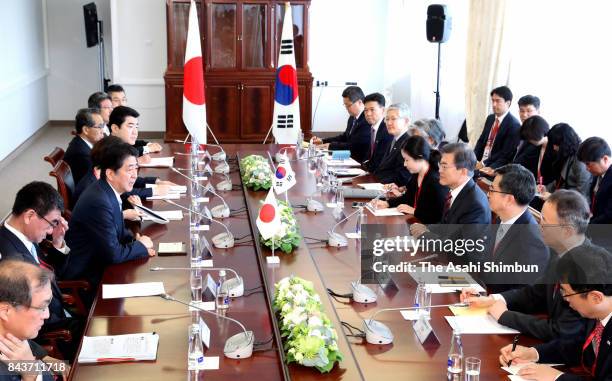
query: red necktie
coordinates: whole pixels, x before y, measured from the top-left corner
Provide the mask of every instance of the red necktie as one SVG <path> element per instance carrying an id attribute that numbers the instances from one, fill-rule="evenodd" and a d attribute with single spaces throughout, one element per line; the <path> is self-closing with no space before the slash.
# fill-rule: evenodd
<path id="1" fill-rule="evenodd" d="M 374 150 L 376 138 L 376 132 L 377 132 L 373 127 L 371 130 L 371 139 L 370 156 L 370 160 L 371 160 Z"/>
<path id="2" fill-rule="evenodd" d="M 445 215 L 449 210 L 451 206 L 451 202 L 452 198 L 451 192 L 449 191 L 446 196 L 444 204 L 443 215 Z"/>
<path id="3" fill-rule="evenodd" d="M 490 132 L 485 148 L 483 156 L 483 161 L 489 158 L 491 153 L 496 136 L 500 128 L 500 124 L 499 119 L 496 118 L 494 124 L 494 125 Z"/>
<path id="4" fill-rule="evenodd" d="M 594 348 L 595 354 L 597 357 L 599 349 L 601 341 L 604 328 L 603 324 L 599 321 L 598 321 L 593 331 L 593 338 L 592 343 L 594 343 Z"/>
<path id="5" fill-rule="evenodd" d="M 593 348 L 595 356 L 592 366 L 590 368 L 590 373 L 594 376 L 596 372 L 597 360 L 599 350 L 604 329 L 604 325 L 599 320 L 591 333 L 587 338 L 582 348 L 583 352 L 583 367 L 588 370 L 584 362 L 584 353 L 590 345 Z"/>

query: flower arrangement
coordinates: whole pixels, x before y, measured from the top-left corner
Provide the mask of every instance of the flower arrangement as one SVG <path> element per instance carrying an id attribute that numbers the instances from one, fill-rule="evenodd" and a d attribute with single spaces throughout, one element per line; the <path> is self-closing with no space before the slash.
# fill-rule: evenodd
<path id="1" fill-rule="evenodd" d="M 329 319 L 323 311 L 319 295 L 315 292 L 312 283 L 298 277 L 292 276 L 283 279 L 276 285 L 276 289 L 273 306 L 280 319 L 280 329 L 283 340 L 287 363 L 295 362 L 303 366 L 314 367 L 322 373 L 331 371 L 336 362 L 342 361 L 343 357 L 339 350 L 337 343 L 338 336 Z"/>
<path id="2" fill-rule="evenodd" d="M 272 179 L 273 175 L 268 160 L 264 157 L 260 155 L 250 155 L 240 159 L 240 166 L 242 173 L 242 181 L 247 188 L 251 188 L 256 191 L 259 190 L 268 190 L 272 185 Z"/>
<path id="3" fill-rule="evenodd" d="M 291 253 L 295 248 L 299 246 L 301 239 L 296 219 L 290 206 L 284 201 L 277 200 L 280 212 L 281 227 L 275 236 L 268 239 L 264 239 L 260 235 L 260 240 L 263 245 L 271 249 L 274 243 L 274 250 L 281 250 L 286 253 Z"/>

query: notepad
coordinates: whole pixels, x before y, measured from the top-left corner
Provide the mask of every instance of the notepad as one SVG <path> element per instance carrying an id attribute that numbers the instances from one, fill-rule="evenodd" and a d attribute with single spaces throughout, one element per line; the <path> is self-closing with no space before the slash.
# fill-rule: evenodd
<path id="1" fill-rule="evenodd" d="M 144 282 L 142 283 L 118 284 L 103 284 L 102 289 L 102 299 L 124 298 L 129 297 L 152 296 L 165 294 L 163 282 Z"/>
<path id="2" fill-rule="evenodd" d="M 485 307 L 480 308 L 472 307 L 463 307 L 449 306 L 449 308 L 454 315 L 457 316 L 486 316 L 487 314 L 487 308 Z"/>
<path id="3" fill-rule="evenodd" d="M 95 336 L 97 337 L 84 336 L 80 352 L 78 358 L 78 363 L 112 362 L 154 360 L 157 358 L 157 350 L 159 342 L 159 335 L 152 333 L 139 333 L 132 334 L 109 336 Z"/>
<path id="4" fill-rule="evenodd" d="M 520 364 L 516 364 L 512 365 L 509 367 L 501 367 L 501 369 L 511 374 L 511 375 L 508 376 L 510 380 L 515 381 L 526 381 L 528 380 L 518 375 L 518 372 L 525 366 L 534 363 L 522 363 Z M 545 365 L 553 367 L 561 366 L 565 364 L 539 364 L 541 365 Z"/>
<path id="5" fill-rule="evenodd" d="M 361 188 L 369 190 L 384 191 L 384 185 L 381 183 L 362 183 L 360 184 L 356 184 Z"/>
<path id="6" fill-rule="evenodd" d="M 150 201 L 153 200 L 177 200 L 181 198 L 181 194 L 179 193 L 169 193 L 165 195 L 150 196 L 146 198 L 146 199 Z"/>
<path id="7" fill-rule="evenodd" d="M 182 253 L 186 253 L 186 246 L 184 242 L 160 242 L 158 248 L 158 254 L 162 255 L 163 254 Z"/>
<path id="8" fill-rule="evenodd" d="M 356 167 L 360 167 L 361 165 L 360 163 L 351 158 L 340 160 L 335 160 L 327 158 L 326 161 L 328 166 L 337 166 Z"/>
<path id="9" fill-rule="evenodd" d="M 145 164 L 139 164 L 139 167 L 172 167 L 173 165 L 174 158 L 175 157 L 172 156 L 168 157 L 152 157 L 150 162 Z"/>
<path id="10" fill-rule="evenodd" d="M 396 216 L 403 216 L 403 213 L 399 212 L 396 208 L 388 208 L 376 209 L 368 206 L 368 210 L 375 216 L 379 217 Z"/>
<path id="11" fill-rule="evenodd" d="M 499 324 L 493 317 L 488 315 L 484 316 L 445 316 L 445 318 L 453 329 L 458 331 L 462 334 L 519 334 L 519 331 Z"/>
<path id="12" fill-rule="evenodd" d="M 180 210 L 170 210 L 166 211 L 156 211 L 156 214 L 168 220 L 182 220 L 183 218 L 183 212 Z M 147 215 L 143 217 L 143 220 L 153 220 L 152 218 Z"/>
<path id="13" fill-rule="evenodd" d="M 366 174 L 366 172 L 359 168 L 340 168 L 336 169 L 333 169 L 329 171 L 331 172 L 337 176 L 361 176 Z"/>

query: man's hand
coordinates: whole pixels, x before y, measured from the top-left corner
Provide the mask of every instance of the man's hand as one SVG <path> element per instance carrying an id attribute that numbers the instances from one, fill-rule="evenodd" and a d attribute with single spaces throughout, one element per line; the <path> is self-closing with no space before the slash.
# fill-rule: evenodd
<path id="1" fill-rule="evenodd" d="M 508 362 L 512 360 L 513 363 L 520 363 L 533 362 L 537 361 L 539 356 L 535 348 L 517 345 L 514 351 L 512 351 L 513 344 L 509 344 L 501 348 L 500 352 L 499 361 L 502 366 L 507 366 Z"/>
<path id="2" fill-rule="evenodd" d="M 154 153 L 159 152 L 161 151 L 163 147 L 158 143 L 154 142 L 149 142 L 147 145 L 148 148 L 150 153 Z"/>
<path id="3" fill-rule="evenodd" d="M 475 168 L 475 169 L 480 170 L 482 168 L 484 168 L 484 165 L 482 161 L 480 161 L 476 163 Z"/>
<path id="4" fill-rule="evenodd" d="M 546 365 L 538 364 L 528 364 L 521 369 L 517 374 L 524 378 L 528 380 L 545 381 L 553 381 L 557 379 L 563 372 Z"/>
<path id="5" fill-rule="evenodd" d="M 508 310 L 506 303 L 505 303 L 501 300 L 497 300 L 490 306 L 489 306 L 487 311 L 497 322 L 501 316 L 504 312 Z"/>
<path id="6" fill-rule="evenodd" d="M 20 340 L 14 336 L 10 332 L 0 336 L 0 360 L 7 361 L 34 361 L 35 359 L 27 340 Z"/>
<path id="7" fill-rule="evenodd" d="M 425 225 L 419 223 L 415 223 L 410 225 L 410 231 L 412 236 L 417 238 L 421 236 L 426 232 L 429 231 Z"/>
<path id="8" fill-rule="evenodd" d="M 179 185 L 170 181 L 165 180 L 161 180 L 158 178 L 155 183 L 157 185 L 165 185 L 172 186 L 176 186 Z"/>
<path id="9" fill-rule="evenodd" d="M 139 157 L 138 157 L 137 161 L 139 165 L 146 164 L 150 163 L 151 161 L 152 160 L 150 155 L 149 154 L 145 154 Z"/>
<path id="10" fill-rule="evenodd" d="M 477 307 L 488 307 L 494 304 L 495 302 L 494 298 L 490 296 L 479 296 L 478 292 L 473 288 L 463 288 L 461 292 L 460 298 L 461 302 L 466 302 L 470 304 L 470 306 Z"/>
<path id="11" fill-rule="evenodd" d="M 135 209 L 127 209 L 122 212 L 123 214 L 123 218 L 124 220 L 135 221 L 141 220 L 141 217 L 145 214 Z"/>
<path id="12" fill-rule="evenodd" d="M 374 209 L 384 209 L 389 207 L 389 206 L 388 202 L 381 200 L 372 200 L 370 203 Z"/>
<path id="13" fill-rule="evenodd" d="M 138 234 L 136 237 L 136 241 L 137 240 L 143 244 L 147 249 L 153 249 L 153 243 L 150 237 L 143 235 Z"/>
<path id="14" fill-rule="evenodd" d="M 60 215 L 58 222 L 59 222 L 57 226 L 53 228 L 52 237 L 52 242 L 53 246 L 57 249 L 63 249 L 65 245 L 64 238 L 67 230 L 69 229 L 67 221 Z"/>
<path id="15" fill-rule="evenodd" d="M 132 195 L 128 197 L 127 200 L 131 205 L 138 205 L 142 206 L 142 202 L 139 196 L 137 195 Z"/>
<path id="16" fill-rule="evenodd" d="M 401 204 L 397 206 L 397 210 L 400 212 L 405 214 L 409 214 L 413 215 L 415 210 L 414 208 L 406 204 Z"/>
<path id="17" fill-rule="evenodd" d="M 148 250 L 148 255 L 149 257 L 153 257 L 157 255 L 156 251 L 153 249 L 151 248 L 146 250 Z"/>
<path id="18" fill-rule="evenodd" d="M 493 168 L 488 167 L 484 167 L 480 169 L 480 172 L 488 176 L 493 176 L 495 171 Z"/>
<path id="19" fill-rule="evenodd" d="M 313 136 L 312 138 L 312 142 L 316 145 L 324 144 L 323 143 L 322 139 L 318 138 L 320 137 Z"/>

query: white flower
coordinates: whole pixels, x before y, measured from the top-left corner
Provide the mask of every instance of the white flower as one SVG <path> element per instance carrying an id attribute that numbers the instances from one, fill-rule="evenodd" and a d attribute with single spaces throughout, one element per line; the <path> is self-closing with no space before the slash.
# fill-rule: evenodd
<path id="1" fill-rule="evenodd" d="M 311 327 L 319 327 L 323 325 L 323 323 L 321 319 L 317 316 L 311 316 L 308 320 L 308 326 Z"/>

